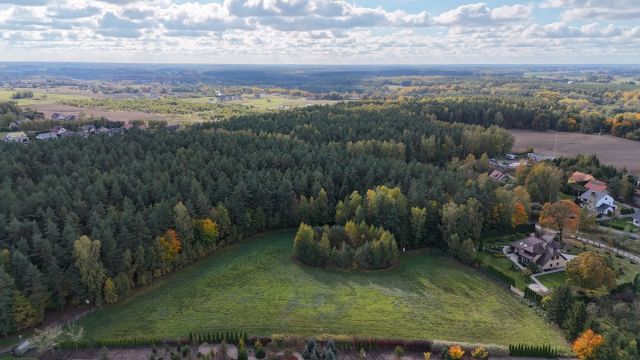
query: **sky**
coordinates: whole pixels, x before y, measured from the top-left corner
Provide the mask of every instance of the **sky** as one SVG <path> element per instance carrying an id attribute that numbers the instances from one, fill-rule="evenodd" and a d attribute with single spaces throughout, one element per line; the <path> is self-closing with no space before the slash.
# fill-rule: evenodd
<path id="1" fill-rule="evenodd" d="M 118 0 L 0 0 L 0 61 L 68 61 L 146 63 L 263 64 L 596 64 L 640 64 L 640 0 L 563 0 L 511 1 L 497 0 L 481 2 L 470 0 Z"/>

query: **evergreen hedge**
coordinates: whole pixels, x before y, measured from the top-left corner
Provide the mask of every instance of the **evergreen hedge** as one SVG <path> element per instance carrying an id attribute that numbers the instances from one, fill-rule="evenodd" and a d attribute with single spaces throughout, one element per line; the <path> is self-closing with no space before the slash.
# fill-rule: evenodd
<path id="1" fill-rule="evenodd" d="M 559 354 L 557 349 L 552 349 L 550 345 L 546 345 L 536 346 L 524 344 L 519 344 L 515 345 L 509 345 L 509 352 L 511 356 L 535 357 L 542 358 L 557 358 Z"/>
<path id="2" fill-rule="evenodd" d="M 244 339 L 246 345 L 248 342 L 248 337 L 246 332 L 231 332 L 227 331 L 225 332 L 214 332 L 198 333 L 190 332 L 188 338 L 190 343 L 194 342 L 200 344 L 205 342 L 208 343 L 219 343 L 224 341 L 229 344 L 239 345 L 240 339 Z"/>
<path id="3" fill-rule="evenodd" d="M 532 290 L 528 287 L 526 287 L 524 293 L 524 298 L 529 300 L 539 306 L 541 305 L 543 297 Z"/>
<path id="4" fill-rule="evenodd" d="M 514 278 L 509 275 L 506 274 L 500 270 L 489 264 L 487 264 L 479 268 L 486 274 L 497 280 L 501 281 L 507 285 L 516 287 L 515 286 L 516 282 Z"/>

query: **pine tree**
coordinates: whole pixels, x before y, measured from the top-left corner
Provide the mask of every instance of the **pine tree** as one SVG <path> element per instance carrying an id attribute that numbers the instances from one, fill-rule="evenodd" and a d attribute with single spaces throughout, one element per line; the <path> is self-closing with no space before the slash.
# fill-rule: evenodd
<path id="1" fill-rule="evenodd" d="M 564 327 L 567 331 L 568 339 L 571 340 L 575 340 L 585 329 L 585 324 L 587 323 L 588 317 L 586 306 L 583 301 L 577 301 L 572 304 L 570 311 L 568 313 L 564 323 Z"/>
<path id="2" fill-rule="evenodd" d="M 15 290 L 15 286 L 13 278 L 6 272 L 2 266 L 0 266 L 0 336 L 6 336 L 15 330 L 15 324 L 12 312 L 12 300 Z"/>
<path id="3" fill-rule="evenodd" d="M 549 320 L 560 326 L 562 326 L 573 301 L 571 291 L 568 286 L 563 285 L 553 290 L 550 296 L 548 301 L 545 306 L 547 314 Z"/>

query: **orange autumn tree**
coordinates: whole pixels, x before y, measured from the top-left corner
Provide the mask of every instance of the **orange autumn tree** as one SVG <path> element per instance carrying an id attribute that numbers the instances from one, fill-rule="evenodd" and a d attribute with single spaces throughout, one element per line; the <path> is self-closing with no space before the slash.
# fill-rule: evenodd
<path id="1" fill-rule="evenodd" d="M 175 230 L 171 229 L 168 229 L 163 236 L 158 237 L 158 240 L 163 251 L 163 256 L 165 260 L 169 261 L 173 261 L 179 253 L 181 249 L 182 245 L 180 240 Z"/>
<path id="2" fill-rule="evenodd" d="M 588 329 L 579 336 L 574 342 L 572 346 L 572 349 L 580 360 L 591 360 L 595 359 L 595 355 L 598 348 L 603 345 L 604 339 L 602 335 L 596 333 L 590 329 Z"/>
<path id="3" fill-rule="evenodd" d="M 451 360 L 458 360 L 462 359 L 465 353 L 465 352 L 461 347 L 460 345 L 452 345 L 448 350 L 448 354 Z"/>
<path id="4" fill-rule="evenodd" d="M 526 223 L 528 219 L 528 216 L 525 208 L 523 204 L 517 201 L 514 205 L 511 221 L 512 225 L 514 228 L 518 226 L 519 225 Z"/>
<path id="5" fill-rule="evenodd" d="M 547 203 L 544 205 L 539 218 L 539 222 L 542 226 L 554 229 L 557 233 L 561 244 L 563 240 L 563 236 L 566 231 L 576 231 L 579 221 L 580 207 L 571 200 L 562 200 L 552 203 Z"/>

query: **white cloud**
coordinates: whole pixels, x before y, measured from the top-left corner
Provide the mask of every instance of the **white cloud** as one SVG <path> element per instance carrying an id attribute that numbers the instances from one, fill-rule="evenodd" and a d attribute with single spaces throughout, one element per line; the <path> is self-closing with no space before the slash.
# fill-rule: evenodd
<path id="1" fill-rule="evenodd" d="M 539 4 L 541 8 L 564 8 L 562 15 L 562 20 L 567 21 L 586 19 L 599 19 L 616 20 L 633 19 L 640 18 L 640 1 L 636 0 L 546 0 Z"/>
<path id="2" fill-rule="evenodd" d="M 483 3 L 469 3 L 432 16 L 426 7 L 425 11 L 388 10 L 381 7 L 365 7 L 349 1 L 327 0 L 224 0 L 213 2 L 162 0 L 50 0 L 0 1 L 0 26 L 0 60 L 20 59 L 95 60 L 104 61 L 227 62 L 388 62 L 392 63 L 439 62 L 532 62 L 543 57 L 552 62 L 572 59 L 576 62 L 618 59 L 635 63 L 640 56 L 640 27 L 606 19 L 613 13 L 623 11 L 630 15 L 638 1 L 620 1 L 590 0 L 547 0 L 537 6 L 556 11 L 557 19 L 548 23 L 540 23 L 534 16 L 534 6 L 529 3 L 494 6 Z M 606 9 L 608 13 L 597 12 L 593 9 Z"/>
<path id="3" fill-rule="evenodd" d="M 488 26 L 503 22 L 508 22 L 526 20 L 530 18 L 532 13 L 532 6 L 528 5 L 522 5 L 518 4 L 509 6 L 503 6 L 492 9 L 484 3 L 474 3 L 460 6 L 456 8 L 443 13 L 435 18 L 435 22 L 440 25 L 453 26 Z"/>

